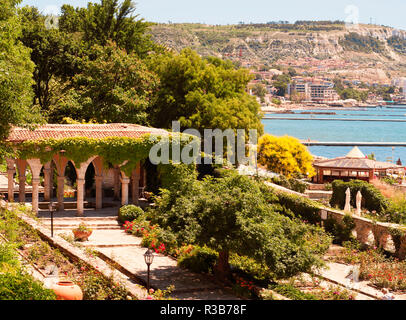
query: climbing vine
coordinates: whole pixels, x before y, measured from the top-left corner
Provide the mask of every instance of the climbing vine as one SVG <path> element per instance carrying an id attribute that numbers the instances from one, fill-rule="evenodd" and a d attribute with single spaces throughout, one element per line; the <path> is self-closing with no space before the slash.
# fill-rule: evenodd
<path id="1" fill-rule="evenodd" d="M 52 160 L 55 155 L 60 154 L 73 161 L 79 169 L 81 163 L 86 161 L 93 156 L 99 156 L 103 158 L 105 167 L 112 165 L 122 165 L 121 169 L 126 175 L 130 176 L 132 171 L 136 168 L 137 163 L 148 158 L 151 148 L 158 143 L 165 141 L 169 143 L 169 159 L 172 159 L 172 152 L 173 148 L 179 147 L 181 152 L 186 145 L 193 142 L 192 136 L 184 134 L 172 134 L 165 136 L 146 134 L 138 138 L 120 137 L 111 137 L 100 139 L 82 137 L 78 137 L 55 139 L 28 140 L 14 145 L 15 157 L 23 160 L 35 158 L 40 159 L 41 163 L 44 164 Z"/>

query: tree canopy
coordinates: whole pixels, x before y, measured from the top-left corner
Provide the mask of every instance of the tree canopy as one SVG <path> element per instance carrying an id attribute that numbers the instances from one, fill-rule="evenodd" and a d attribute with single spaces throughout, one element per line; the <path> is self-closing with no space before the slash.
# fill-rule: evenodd
<path id="1" fill-rule="evenodd" d="M 262 165 L 266 166 L 270 171 L 290 177 L 297 175 L 313 176 L 315 173 L 312 163 L 313 158 L 304 145 L 302 145 L 298 139 L 288 136 L 278 137 L 267 134 L 259 138 L 258 145 L 258 162 Z"/>
<path id="2" fill-rule="evenodd" d="M 20 125 L 28 123 L 32 121 L 40 121 L 39 113 L 32 106 L 33 94 L 32 89 L 34 64 L 30 59 L 30 51 L 19 40 L 21 33 L 21 22 L 16 7 L 20 1 L 16 0 L 5 0 L 0 3 L 0 115 L 0 136 L 1 140 L 6 138 L 11 125 Z"/>

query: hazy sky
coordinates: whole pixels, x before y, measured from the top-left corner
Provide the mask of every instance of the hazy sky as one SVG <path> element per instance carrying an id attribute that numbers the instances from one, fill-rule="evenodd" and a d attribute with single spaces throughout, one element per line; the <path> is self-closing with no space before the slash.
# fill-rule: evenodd
<path id="1" fill-rule="evenodd" d="M 297 20 L 345 20 L 356 13 L 353 8 L 349 13 L 345 9 L 357 7 L 359 23 L 370 23 L 372 17 L 372 22 L 406 30 L 406 0 L 355 0 L 351 1 L 301 0 L 174 0 L 135 0 L 137 7 L 137 12 L 140 16 L 148 21 L 159 22 L 196 22 L 212 24 L 235 24 L 241 21 L 259 23 L 283 20 L 293 22 Z M 68 3 L 74 6 L 86 6 L 88 0 L 23 0 L 23 5 L 32 5 L 37 7 L 45 13 L 51 12 L 56 14 L 62 4 Z M 97 0 L 92 0 L 91 2 L 100 2 Z"/>

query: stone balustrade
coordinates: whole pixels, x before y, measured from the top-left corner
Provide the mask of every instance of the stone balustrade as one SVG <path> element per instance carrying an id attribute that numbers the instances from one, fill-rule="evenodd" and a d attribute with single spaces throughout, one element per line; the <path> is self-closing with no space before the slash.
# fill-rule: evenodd
<path id="1" fill-rule="evenodd" d="M 373 221 L 363 217 L 352 215 L 355 225 L 353 232 L 353 234 L 359 242 L 371 246 L 381 247 L 390 252 L 394 253 L 397 258 L 404 260 L 406 257 L 406 226 L 403 226 L 396 224 Z M 319 211 L 322 221 L 331 218 L 337 222 L 341 222 L 346 214 L 344 212 L 328 208 L 324 208 Z"/>

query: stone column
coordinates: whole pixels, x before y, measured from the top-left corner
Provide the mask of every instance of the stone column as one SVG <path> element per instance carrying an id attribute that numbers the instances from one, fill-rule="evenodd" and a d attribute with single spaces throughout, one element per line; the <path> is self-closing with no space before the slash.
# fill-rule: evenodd
<path id="1" fill-rule="evenodd" d="M 77 179 L 77 214 L 75 215 L 79 216 L 83 216 L 84 214 L 84 193 L 85 179 Z"/>
<path id="2" fill-rule="evenodd" d="M 40 174 L 42 167 L 42 165 L 39 159 L 30 159 L 26 161 L 29 165 L 31 170 L 32 176 L 32 210 L 34 213 L 38 213 L 39 206 L 39 192 Z"/>
<path id="3" fill-rule="evenodd" d="M 52 179 L 51 170 L 51 166 L 50 162 L 49 162 L 44 165 L 43 173 L 44 171 L 44 200 L 46 201 L 50 201 L 52 197 L 51 192 L 51 188 L 52 184 L 51 179 Z"/>
<path id="4" fill-rule="evenodd" d="M 16 163 L 19 175 L 19 201 L 20 203 L 24 203 L 26 199 L 26 193 L 25 195 L 26 187 L 25 189 L 26 179 L 26 171 L 27 163 L 25 160 L 17 159 Z"/>
<path id="5" fill-rule="evenodd" d="M 120 169 L 117 167 L 115 167 L 114 170 L 114 193 L 113 200 L 119 200 L 120 198 Z"/>
<path id="6" fill-rule="evenodd" d="M 9 202 L 13 202 L 14 200 L 14 175 L 16 171 L 15 167 L 14 166 L 14 160 L 10 160 L 7 160 L 7 167 L 8 185 L 8 200 Z"/>
<path id="7" fill-rule="evenodd" d="M 58 176 L 57 179 L 57 203 L 58 201 L 57 207 L 58 211 L 63 211 L 64 209 L 64 190 L 65 176 Z"/>
<path id="8" fill-rule="evenodd" d="M 32 181 L 32 211 L 36 214 L 38 214 L 39 204 L 39 190 L 40 178 L 38 177 L 34 178 L 33 176 Z"/>
<path id="9" fill-rule="evenodd" d="M 103 176 L 99 176 L 97 175 L 95 176 L 96 190 L 96 209 L 102 209 L 103 187 L 102 189 L 103 180 Z"/>
<path id="10" fill-rule="evenodd" d="M 140 177 L 140 173 L 139 166 L 137 166 L 137 170 L 136 168 L 132 173 L 132 202 L 134 205 L 138 205 L 139 201 L 139 195 Z"/>
<path id="11" fill-rule="evenodd" d="M 128 200 L 129 188 L 130 179 L 128 177 L 124 177 L 120 179 L 121 183 L 121 205 L 123 206 L 128 204 Z"/>

